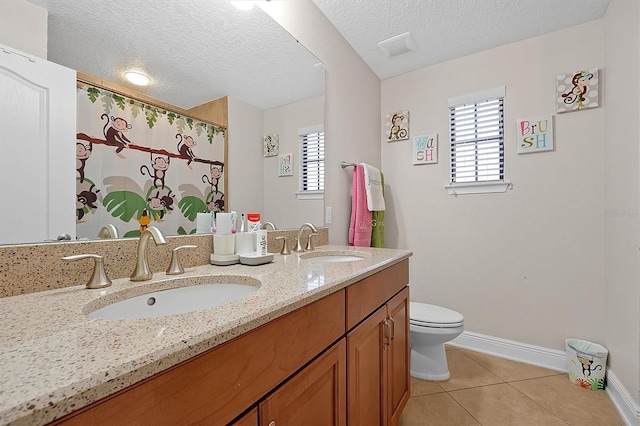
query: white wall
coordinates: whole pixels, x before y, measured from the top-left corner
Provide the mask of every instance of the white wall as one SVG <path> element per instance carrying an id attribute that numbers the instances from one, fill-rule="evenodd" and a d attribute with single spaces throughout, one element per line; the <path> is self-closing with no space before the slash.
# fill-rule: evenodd
<path id="1" fill-rule="evenodd" d="M 365 162 L 376 166 L 380 166 L 380 134 L 379 127 L 380 81 L 320 11 L 311 0 L 298 0 L 287 2 L 261 2 L 260 6 L 317 57 L 323 62 L 325 70 L 324 96 L 325 100 L 325 206 L 332 207 L 333 222 L 329 226 L 329 239 L 331 244 L 347 244 L 350 212 L 351 177 L 352 169 L 341 169 L 340 161 Z"/>
<path id="2" fill-rule="evenodd" d="M 324 100 L 322 96 L 264 111 L 264 134 L 277 134 L 279 138 L 279 150 L 281 154 L 292 153 L 294 160 L 293 176 L 278 177 L 277 173 L 278 165 L 278 156 L 264 157 L 264 219 L 274 222 L 278 228 L 299 228 L 304 222 L 311 222 L 320 227 L 324 223 L 323 210 L 324 203 L 322 199 L 314 200 L 296 199 L 295 194 L 299 189 L 299 183 L 300 163 L 298 130 L 323 124 Z"/>
<path id="3" fill-rule="evenodd" d="M 233 165 L 228 171 L 228 191 L 230 197 L 227 201 L 228 211 L 263 213 L 264 209 L 264 189 L 262 180 L 263 174 L 263 152 L 262 148 L 263 126 L 263 111 L 251 105 L 229 96 L 228 110 L 229 130 L 227 163 Z"/>
<path id="4" fill-rule="evenodd" d="M 25 0 L 1 0 L 0 27 L 0 43 L 32 55 L 45 59 L 47 59 L 47 24 L 48 12 L 43 8 L 32 4 Z"/>
<path id="5" fill-rule="evenodd" d="M 603 32 L 601 20 L 576 27 L 447 62 L 383 81 L 379 128 L 386 113 L 409 109 L 411 135 L 437 131 L 439 138 L 439 157 L 437 165 L 412 166 L 410 141 L 382 143 L 382 166 L 387 185 L 388 209 L 385 222 L 389 246 L 408 247 L 415 252 L 410 266 L 411 300 L 451 307 L 464 315 L 466 330 L 564 351 L 564 338 L 575 337 L 603 343 L 605 336 L 603 266 L 603 108 L 560 114 L 555 114 L 555 83 L 557 75 L 589 67 L 603 68 Z M 514 185 L 507 193 L 452 196 L 443 188 L 449 181 L 447 98 L 505 85 L 506 89 L 505 106 L 505 152 L 506 176 Z M 547 114 L 555 115 L 555 151 L 522 155 L 516 154 L 515 130 L 516 119 Z"/>
<path id="6" fill-rule="evenodd" d="M 640 33 L 639 29 L 640 9 L 638 1 L 622 0 L 613 0 L 604 19 L 605 61 L 605 88 L 604 92 L 605 114 L 605 193 L 604 204 L 605 212 L 604 227 L 605 283 L 606 287 L 604 316 L 606 320 L 606 345 L 610 352 L 610 368 L 624 385 L 636 403 L 640 403 L 640 255 L 638 240 L 640 233 L 640 149 L 638 137 L 640 133 L 640 110 L 639 106 L 640 82 Z"/>

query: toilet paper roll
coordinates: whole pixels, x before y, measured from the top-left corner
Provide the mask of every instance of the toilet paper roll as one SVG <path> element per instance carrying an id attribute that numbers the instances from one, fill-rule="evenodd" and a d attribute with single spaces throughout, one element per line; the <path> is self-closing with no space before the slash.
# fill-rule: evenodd
<path id="1" fill-rule="evenodd" d="M 232 234 L 232 213 L 216 213 L 216 234 L 221 235 L 228 235 Z"/>
<path id="2" fill-rule="evenodd" d="M 214 238 L 213 245 L 214 254 L 219 255 L 231 255 L 235 254 L 235 235 L 230 234 L 228 235 L 224 235 L 214 234 L 213 237 Z"/>
<path id="3" fill-rule="evenodd" d="M 211 233 L 212 224 L 211 217 L 211 213 L 197 213 L 196 226 L 196 233 L 201 234 L 207 233 Z"/>
<path id="4" fill-rule="evenodd" d="M 235 253 L 239 254 L 256 253 L 256 233 L 235 233 L 236 241 Z"/>

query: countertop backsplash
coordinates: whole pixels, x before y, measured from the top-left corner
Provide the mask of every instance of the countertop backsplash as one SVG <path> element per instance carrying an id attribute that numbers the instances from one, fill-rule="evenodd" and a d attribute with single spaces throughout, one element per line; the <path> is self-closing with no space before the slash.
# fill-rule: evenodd
<path id="1" fill-rule="evenodd" d="M 80 254 L 95 254 L 103 256 L 107 275 L 112 279 L 129 277 L 135 267 L 138 238 L 132 238 L 113 240 L 108 239 L 98 240 L 0 246 L 0 298 L 49 290 L 84 284 L 89 280 L 93 267 L 93 260 L 89 259 L 73 262 L 62 261 L 62 257 Z M 154 272 L 165 271 L 169 265 L 172 249 L 182 245 L 198 245 L 196 249 L 183 250 L 180 255 L 181 264 L 186 268 L 210 263 L 210 255 L 213 251 L 213 237 L 209 234 L 177 236 L 167 237 L 168 245 L 158 246 L 150 241 L 148 253 L 150 269 Z M 283 243 L 275 238 L 279 236 L 286 236 L 290 251 L 295 247 L 298 230 L 294 229 L 268 231 L 267 250 L 271 253 L 280 253 Z M 314 240 L 315 247 L 328 244 L 328 228 L 318 228 L 318 235 Z M 303 241 L 306 245 L 306 237 L 311 231 L 306 228 L 303 232 Z M 220 266 L 220 272 L 224 271 L 225 266 Z"/>

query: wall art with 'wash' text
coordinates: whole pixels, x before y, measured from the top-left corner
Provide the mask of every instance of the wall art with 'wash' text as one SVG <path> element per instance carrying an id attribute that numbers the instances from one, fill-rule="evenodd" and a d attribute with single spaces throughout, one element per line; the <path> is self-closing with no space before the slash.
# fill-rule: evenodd
<path id="1" fill-rule="evenodd" d="M 154 225 L 167 235 L 191 234 L 196 232 L 197 213 L 225 211 L 227 171 L 225 165 L 226 140 L 225 136 L 226 128 L 207 123 L 98 87 L 78 81 L 77 90 L 76 183 L 77 198 L 76 211 L 76 229 L 78 238 L 96 238 L 102 226 L 112 223 L 123 237 L 137 237 L 149 226 Z"/>
<path id="2" fill-rule="evenodd" d="M 438 133 L 432 133 L 430 134 L 420 135 L 412 137 L 412 165 L 431 164 L 438 163 Z"/>
<path id="3" fill-rule="evenodd" d="M 385 126 L 386 142 L 392 142 L 404 140 L 409 140 L 409 111 L 401 111 L 385 115 L 386 116 Z"/>
<path id="4" fill-rule="evenodd" d="M 553 115 L 548 115 L 532 118 L 518 119 L 516 132 L 517 138 L 517 153 L 522 154 L 554 150 L 553 123 Z"/>
<path id="5" fill-rule="evenodd" d="M 565 74 L 557 75 L 556 94 L 556 112 L 561 113 L 597 107 L 599 103 L 598 76 L 598 68 L 593 68 L 586 70 L 581 70 Z"/>

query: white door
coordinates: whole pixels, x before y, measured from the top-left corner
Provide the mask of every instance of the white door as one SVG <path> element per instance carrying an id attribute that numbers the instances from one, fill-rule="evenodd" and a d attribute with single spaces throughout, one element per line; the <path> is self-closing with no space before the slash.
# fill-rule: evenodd
<path id="1" fill-rule="evenodd" d="M 31 242 L 54 240 L 61 234 L 68 234 L 75 239 L 75 144 L 76 122 L 76 72 L 54 63 L 29 55 L 0 44 L 0 244 Z"/>

